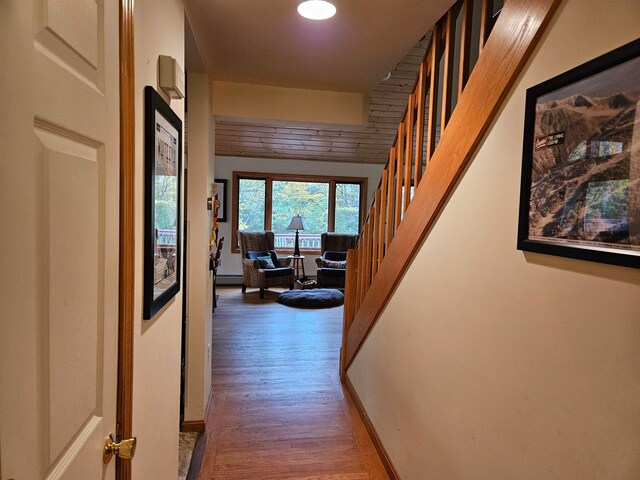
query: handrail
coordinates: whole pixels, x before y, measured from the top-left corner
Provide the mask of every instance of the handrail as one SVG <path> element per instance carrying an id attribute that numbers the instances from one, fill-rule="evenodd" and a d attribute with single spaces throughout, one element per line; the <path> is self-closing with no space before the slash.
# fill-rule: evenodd
<path id="1" fill-rule="evenodd" d="M 346 290 L 349 308 L 345 310 L 343 348 L 340 373 L 342 378 L 391 296 L 460 176 L 471 159 L 475 150 L 561 0 L 507 0 L 497 20 L 492 17 L 493 0 L 483 0 L 478 50 L 481 52 L 471 75 L 467 74 L 471 42 L 470 35 L 474 0 L 459 0 L 439 21 L 433 29 L 433 37 L 420 70 L 414 93 L 410 95 L 404 121 L 400 123 L 395 144 L 392 148 L 358 245 L 347 265 L 347 280 L 355 278 L 355 283 Z M 462 15 L 460 62 L 457 105 L 448 112 L 453 88 L 451 82 L 455 22 L 458 14 Z M 442 89 L 438 88 L 439 68 L 441 57 L 445 54 Z M 427 99 L 429 104 L 426 133 L 421 130 Z M 440 104 L 446 107 L 437 113 L 438 91 L 447 97 Z M 438 114 L 443 128 L 438 142 Z M 414 197 L 409 193 L 414 186 Z"/>

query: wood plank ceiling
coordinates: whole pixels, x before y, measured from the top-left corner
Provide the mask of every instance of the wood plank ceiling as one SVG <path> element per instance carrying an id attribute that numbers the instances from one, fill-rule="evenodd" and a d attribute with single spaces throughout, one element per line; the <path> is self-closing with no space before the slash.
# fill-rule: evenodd
<path id="1" fill-rule="evenodd" d="M 361 129 L 322 128 L 299 125 L 275 125 L 264 122 L 246 123 L 242 122 L 215 120 L 216 156 L 231 156 L 344 162 L 385 164 L 388 159 L 389 151 L 395 140 L 398 125 L 402 120 L 407 105 L 408 95 L 413 91 L 420 66 L 431 36 L 430 30 L 408 53 L 391 72 L 390 78 L 379 83 L 369 96 L 369 112 L 367 125 Z"/>

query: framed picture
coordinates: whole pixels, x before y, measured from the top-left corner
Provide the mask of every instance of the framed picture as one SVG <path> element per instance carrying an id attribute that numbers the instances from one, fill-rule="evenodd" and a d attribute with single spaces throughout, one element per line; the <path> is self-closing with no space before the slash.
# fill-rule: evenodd
<path id="1" fill-rule="evenodd" d="M 227 179 L 217 179 L 213 181 L 216 186 L 215 194 L 218 196 L 219 204 L 218 216 L 217 217 L 219 222 L 227 222 Z"/>
<path id="2" fill-rule="evenodd" d="M 144 93 L 145 103 L 144 134 L 145 169 L 145 220 L 144 251 L 144 319 L 151 319 L 180 289 L 180 230 L 182 209 L 181 200 L 182 165 L 182 121 L 152 87 L 146 86 Z"/>
<path id="3" fill-rule="evenodd" d="M 639 39 L 527 90 L 518 236 L 518 249 L 631 267 L 640 268 L 640 43 Z"/>

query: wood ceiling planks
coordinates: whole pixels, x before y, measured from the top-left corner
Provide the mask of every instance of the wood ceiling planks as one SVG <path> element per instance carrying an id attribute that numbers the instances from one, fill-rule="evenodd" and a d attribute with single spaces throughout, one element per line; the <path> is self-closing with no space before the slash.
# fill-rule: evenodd
<path id="1" fill-rule="evenodd" d="M 289 126 L 278 126 L 264 122 L 246 122 L 223 120 L 216 120 L 216 156 L 235 156 L 261 158 L 273 158 L 324 161 L 385 164 L 397 133 L 397 125 L 402 121 L 407 104 L 409 94 L 413 91 L 420 66 L 432 32 L 428 32 L 395 67 L 389 79 L 379 84 L 371 93 L 369 99 L 368 125 L 361 129 L 353 129 L 308 127 L 297 124 Z"/>

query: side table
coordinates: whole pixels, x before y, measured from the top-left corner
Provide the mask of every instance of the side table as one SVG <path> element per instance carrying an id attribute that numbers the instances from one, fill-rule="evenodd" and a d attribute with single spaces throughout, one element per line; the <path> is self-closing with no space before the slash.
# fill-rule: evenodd
<path id="1" fill-rule="evenodd" d="M 297 280 L 302 279 L 306 279 L 306 276 L 304 266 L 304 262 L 305 256 L 298 256 L 290 255 L 285 258 L 292 259 L 292 266 L 294 270 L 295 279 Z"/>

